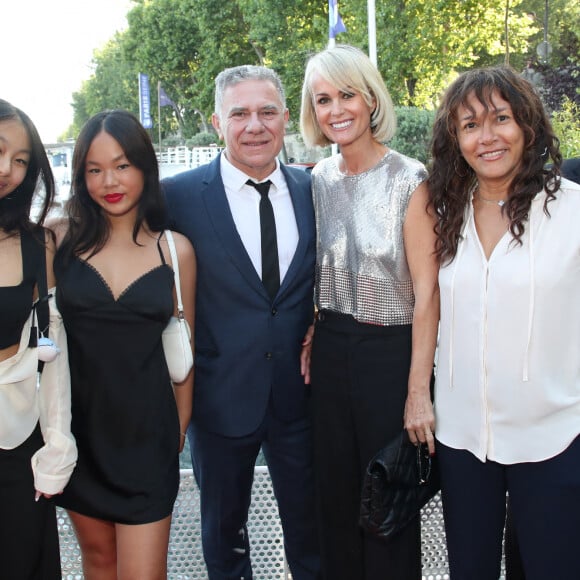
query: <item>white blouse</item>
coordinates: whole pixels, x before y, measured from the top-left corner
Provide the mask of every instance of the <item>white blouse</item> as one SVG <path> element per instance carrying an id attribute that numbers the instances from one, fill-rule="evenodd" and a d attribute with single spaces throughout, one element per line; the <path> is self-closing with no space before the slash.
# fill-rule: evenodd
<path id="1" fill-rule="evenodd" d="M 77 454 L 76 443 L 70 430 L 71 414 L 70 374 L 68 364 L 67 342 L 62 318 L 56 306 L 54 288 L 49 291 L 49 336 L 62 351 L 54 361 L 45 363 L 39 381 L 37 372 L 38 362 L 37 348 L 28 348 L 32 318 L 32 313 L 24 326 L 18 352 L 0 363 L 0 449 L 13 449 L 25 441 L 39 422 L 45 444 L 33 454 L 31 461 L 36 490 L 49 494 L 59 493 L 66 485 L 76 464 Z"/>
<path id="2" fill-rule="evenodd" d="M 467 212 L 462 239 L 454 260 L 440 269 L 441 317 L 435 397 L 436 427 L 437 438 L 448 447 L 468 450 L 483 462 L 487 459 L 504 464 L 541 461 L 561 453 L 580 434 L 580 185 L 562 179 L 562 187 L 556 194 L 557 199 L 548 204 L 549 218 L 544 212 L 545 192 L 539 193 L 533 201 L 521 246 L 515 243 L 507 231 L 487 261 L 476 231 L 472 203 Z"/>

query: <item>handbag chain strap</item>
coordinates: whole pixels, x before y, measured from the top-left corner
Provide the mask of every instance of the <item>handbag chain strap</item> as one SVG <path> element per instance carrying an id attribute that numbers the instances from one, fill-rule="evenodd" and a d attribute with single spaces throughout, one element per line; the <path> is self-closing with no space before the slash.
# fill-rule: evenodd
<path id="1" fill-rule="evenodd" d="M 172 266 L 174 271 L 174 276 L 177 300 L 178 318 L 183 319 L 184 317 L 183 306 L 181 296 L 179 266 L 175 245 L 173 236 L 171 230 L 165 230 L 165 234 L 168 244 L 172 262 Z"/>

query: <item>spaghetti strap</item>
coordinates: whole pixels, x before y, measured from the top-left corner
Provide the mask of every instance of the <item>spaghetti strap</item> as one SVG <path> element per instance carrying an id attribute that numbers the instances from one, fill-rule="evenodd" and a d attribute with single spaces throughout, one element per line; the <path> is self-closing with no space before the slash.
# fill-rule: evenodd
<path id="1" fill-rule="evenodd" d="M 163 265 L 166 265 L 166 261 L 160 244 L 160 241 L 165 232 L 161 231 L 157 239 L 157 246 L 160 256 Z"/>
<path id="2" fill-rule="evenodd" d="M 30 231 L 21 229 L 20 234 L 23 269 L 23 279 L 36 279 L 38 271 L 40 270 L 45 259 L 45 247 Z"/>

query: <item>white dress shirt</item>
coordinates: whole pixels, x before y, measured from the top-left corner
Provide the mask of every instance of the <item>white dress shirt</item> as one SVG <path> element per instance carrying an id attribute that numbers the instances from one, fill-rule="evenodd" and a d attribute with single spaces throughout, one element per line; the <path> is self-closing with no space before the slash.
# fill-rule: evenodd
<path id="1" fill-rule="evenodd" d="M 504 464 L 541 461 L 562 453 L 580 432 L 580 186 L 564 179 L 555 200 L 548 204 L 549 217 L 544 212 L 545 192 L 539 193 L 533 201 L 521 246 L 516 244 L 508 231 L 499 242 L 487 261 L 476 231 L 472 203 L 468 207 L 464 229 L 455 259 L 440 269 L 441 318 L 435 398 L 437 439 L 449 447 L 471 451 L 481 461 L 488 459 Z"/>
<path id="2" fill-rule="evenodd" d="M 246 184 L 247 180 L 251 178 L 229 162 L 224 154 L 221 154 L 220 170 L 227 198 L 238 233 L 259 277 L 262 278 L 261 245 L 261 233 L 259 212 L 260 194 L 254 187 Z M 268 195 L 274 211 L 279 261 L 280 283 L 281 285 L 295 253 L 299 237 L 292 200 L 283 174 L 276 159 L 276 168 L 272 174 L 267 177 L 272 183 Z"/>

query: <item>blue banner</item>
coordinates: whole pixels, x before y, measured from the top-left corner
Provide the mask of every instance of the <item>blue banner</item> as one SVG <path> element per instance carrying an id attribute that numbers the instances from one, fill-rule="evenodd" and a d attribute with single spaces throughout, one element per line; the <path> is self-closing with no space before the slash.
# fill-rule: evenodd
<path id="1" fill-rule="evenodd" d="M 151 115 L 151 106 L 150 95 L 149 78 L 147 74 L 139 73 L 138 77 L 139 81 L 139 100 L 140 120 L 144 128 L 149 129 L 153 127 L 153 123 Z"/>

